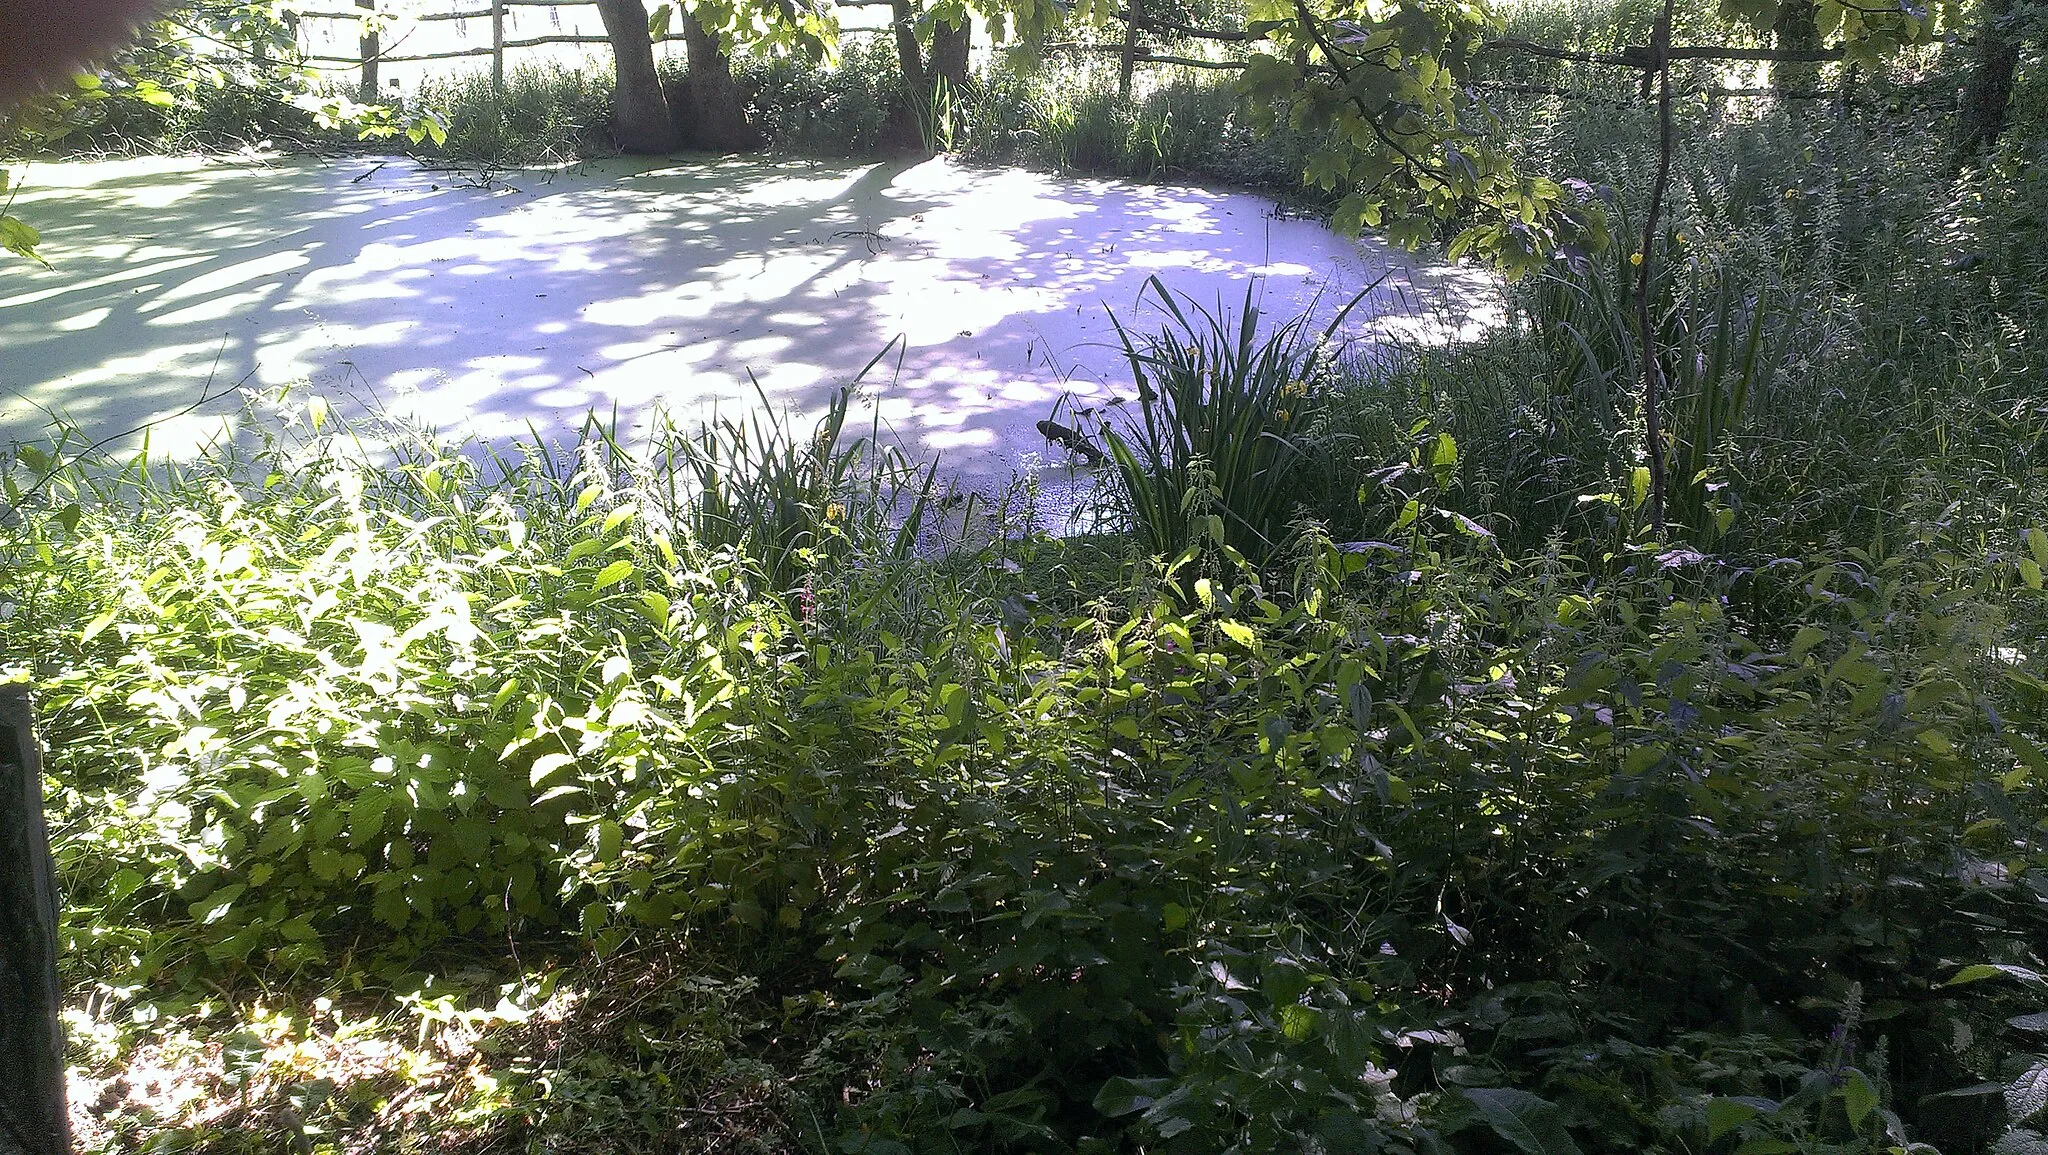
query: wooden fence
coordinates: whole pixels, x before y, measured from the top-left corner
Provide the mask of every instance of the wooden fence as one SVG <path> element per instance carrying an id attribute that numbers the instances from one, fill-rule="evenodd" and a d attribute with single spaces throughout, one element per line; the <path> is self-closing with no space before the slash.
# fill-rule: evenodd
<path id="1" fill-rule="evenodd" d="M 355 0 L 355 9 L 301 10 L 295 14 L 301 20 L 366 22 L 355 57 L 310 52 L 303 57 L 309 62 L 359 69 L 359 99 L 367 103 L 378 98 L 380 64 L 419 63 L 490 56 L 493 88 L 503 90 L 506 52 L 559 44 L 609 45 L 608 37 L 596 34 L 567 33 L 507 39 L 506 33 L 507 11 L 516 7 L 560 9 L 594 7 L 593 0 L 490 0 L 489 7 L 414 14 L 407 18 L 417 23 L 429 24 L 489 18 L 491 25 L 490 45 L 428 53 L 397 53 L 398 44 L 387 47 L 373 21 L 380 15 L 375 0 Z M 833 0 L 838 8 L 887 6 L 892 0 Z M 656 43 L 681 42 L 685 35 L 678 30 L 654 38 Z"/>
<path id="2" fill-rule="evenodd" d="M 375 0 L 355 0 L 355 10 L 301 10 L 296 15 L 303 20 L 364 22 L 356 57 L 309 53 L 305 57 L 309 62 L 354 67 L 360 69 L 360 97 L 365 103 L 378 98 L 380 63 L 416 63 L 490 56 L 493 88 L 503 89 L 505 56 L 508 51 L 554 44 L 609 44 L 609 39 L 601 35 L 565 34 L 508 39 L 505 30 L 507 10 L 514 7 L 566 8 L 592 6 L 590 0 L 492 0 L 487 8 L 421 13 L 409 18 L 424 24 L 488 18 L 491 23 L 491 45 L 439 52 L 404 54 L 386 48 L 374 21 L 379 15 Z M 672 32 L 659 40 L 681 40 L 681 32 Z"/>
<path id="3" fill-rule="evenodd" d="M 594 7 L 593 0 L 489 0 L 487 7 L 415 14 L 409 18 L 421 24 L 489 18 L 491 25 L 491 44 L 440 52 L 400 54 L 384 44 L 375 24 L 378 0 L 354 0 L 354 9 L 300 11 L 299 18 L 329 21 L 368 21 L 360 37 L 357 55 L 307 54 L 308 61 L 360 69 L 361 100 L 377 100 L 380 63 L 415 63 L 490 56 L 492 86 L 503 89 L 506 52 L 559 44 L 608 45 L 606 35 L 574 33 L 507 38 L 507 10 L 518 7 L 560 9 Z M 1245 28 L 1198 28 L 1146 10 L 1146 0 L 1126 0 L 1113 17 L 1123 34 L 1108 42 L 1062 41 L 1043 46 L 1050 51 L 1114 55 L 1119 65 L 1119 96 L 1130 98 L 1135 68 L 1141 64 L 1234 71 L 1245 67 L 1242 51 L 1221 58 L 1186 55 L 1185 46 L 1200 44 L 1248 46 L 1262 39 Z M 1649 65 L 1648 47 L 1636 46 L 1605 54 L 1575 52 L 1501 38 L 1481 46 L 1484 52 L 1506 52 L 1641 71 Z M 1671 60 L 1835 62 L 1841 59 L 1841 49 L 1810 51 L 1710 46 L 1671 48 Z M 1802 91 L 1705 85 L 1691 90 L 1712 99 L 1752 97 L 1798 100 L 1840 100 L 1846 95 L 1840 90 Z M 1600 103 L 1637 104 L 1579 88 L 1486 81 L 1477 87 L 1509 94 L 1542 95 Z M 839 9 L 890 6 L 891 0 L 831 0 Z M 679 30 L 655 38 L 657 44 L 684 40 Z M 885 32 L 888 26 L 847 31 Z M 1181 47 L 1181 52 L 1164 51 L 1165 46 Z"/>

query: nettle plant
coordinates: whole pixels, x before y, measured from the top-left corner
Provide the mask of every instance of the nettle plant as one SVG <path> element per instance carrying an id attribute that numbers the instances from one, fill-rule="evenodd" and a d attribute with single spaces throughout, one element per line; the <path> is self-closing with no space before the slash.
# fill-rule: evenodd
<path id="1" fill-rule="evenodd" d="M 1659 252 L 1671 247 L 1666 202 L 1677 157 L 1673 119 L 1673 63 L 1738 60 L 1810 65 L 1842 60 L 1849 69 L 1880 62 L 1907 45 L 1926 44 L 1954 23 L 1955 9 L 1913 5 L 1905 0 L 1867 5 L 1848 0 L 1727 0 L 1720 12 L 1738 38 L 1775 39 L 1777 48 L 1673 44 L 1676 0 L 1664 0 L 1647 43 L 1612 53 L 1578 53 L 1489 38 L 1499 27 L 1488 5 L 1436 0 L 1257 0 L 1248 14 L 1247 30 L 1271 49 L 1251 55 L 1240 81 L 1261 127 L 1269 132 L 1282 123 L 1313 141 L 1304 178 L 1341 197 L 1334 221 L 1350 231 L 1373 227 L 1411 248 L 1447 235 L 1451 256 L 1474 255 L 1516 277 L 1543 270 L 1561 259 L 1574 264 L 1608 244 L 1615 217 L 1606 193 L 1568 175 L 1526 174 L 1512 160 L 1501 125 L 1472 82 L 1483 52 L 1525 50 L 1638 72 L 1656 111 L 1657 160 L 1647 203 L 1636 217 L 1639 233 L 1623 242 L 1633 283 L 1629 344 L 1637 350 L 1637 398 L 1649 525 L 1660 538 L 1667 531 L 1666 380 L 1674 368 L 1659 339 L 1652 304 L 1661 293 Z"/>

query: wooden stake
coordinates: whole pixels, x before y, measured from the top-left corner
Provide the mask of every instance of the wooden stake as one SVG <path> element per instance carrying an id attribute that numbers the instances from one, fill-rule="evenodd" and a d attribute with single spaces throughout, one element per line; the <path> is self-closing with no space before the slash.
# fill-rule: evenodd
<path id="1" fill-rule="evenodd" d="M 56 893 L 43 814 L 41 757 L 34 734 L 28 695 L 23 685 L 0 685 L 0 1155 L 68 1155 L 70 1149 L 57 967 L 58 933 Z"/>

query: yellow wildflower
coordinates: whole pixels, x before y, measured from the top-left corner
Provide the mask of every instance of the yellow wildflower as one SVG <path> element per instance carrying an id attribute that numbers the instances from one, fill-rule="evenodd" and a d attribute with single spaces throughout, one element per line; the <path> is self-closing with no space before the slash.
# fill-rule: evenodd
<path id="1" fill-rule="evenodd" d="M 1644 257 L 1642 252 L 1638 251 L 1631 254 L 1629 259 L 1631 266 L 1639 267 L 1642 264 Z"/>
<path id="2" fill-rule="evenodd" d="M 844 519 L 846 514 L 846 508 L 842 503 L 833 502 L 828 504 L 825 510 L 825 517 L 828 522 L 838 522 Z"/>

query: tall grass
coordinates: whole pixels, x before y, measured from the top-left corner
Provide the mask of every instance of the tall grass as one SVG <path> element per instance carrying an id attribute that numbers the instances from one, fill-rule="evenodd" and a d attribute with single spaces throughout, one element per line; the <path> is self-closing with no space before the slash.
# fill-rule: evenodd
<path id="1" fill-rule="evenodd" d="M 1249 285 L 1234 318 L 1176 294 L 1155 276 L 1144 285 L 1171 323 L 1157 335 L 1135 336 L 1112 317 L 1137 391 L 1136 411 L 1103 421 L 1103 432 L 1141 544 L 1153 554 L 1173 558 L 1205 538 L 1260 563 L 1274 556 L 1286 540 L 1295 473 L 1306 457 L 1305 443 L 1323 434 L 1321 414 L 1331 388 L 1331 338 L 1370 287 L 1342 308 L 1319 335 L 1310 330 L 1306 314 L 1269 327 Z"/>
<path id="2" fill-rule="evenodd" d="M 450 158 L 493 165 L 556 164 L 592 156 L 609 155 L 616 151 L 610 140 L 611 77 L 557 64 L 538 65 L 524 64 L 507 71 L 502 92 L 495 90 L 487 73 L 476 71 L 425 82 L 411 100 L 443 113 L 449 120 L 447 141 L 439 151 Z"/>
<path id="3" fill-rule="evenodd" d="M 716 418 L 693 434 L 670 429 L 657 436 L 654 476 L 672 479 L 685 474 L 693 483 L 686 493 L 671 495 L 671 507 L 686 510 L 681 519 L 698 548 L 738 552 L 758 566 L 767 593 L 789 593 L 853 553 L 883 564 L 899 564 L 912 558 L 936 494 L 937 461 L 920 466 L 881 438 L 879 424 L 866 436 L 847 437 L 846 423 L 855 387 L 846 385 L 833 394 L 825 414 L 808 436 L 798 434 L 761 393 L 761 406 L 745 416 Z"/>

